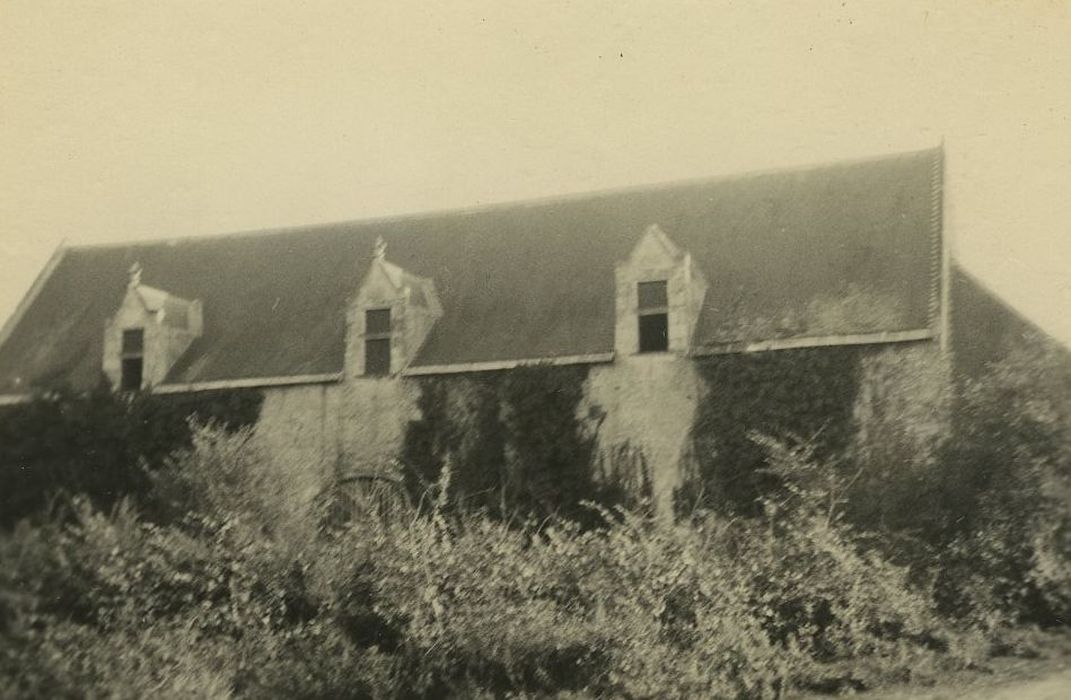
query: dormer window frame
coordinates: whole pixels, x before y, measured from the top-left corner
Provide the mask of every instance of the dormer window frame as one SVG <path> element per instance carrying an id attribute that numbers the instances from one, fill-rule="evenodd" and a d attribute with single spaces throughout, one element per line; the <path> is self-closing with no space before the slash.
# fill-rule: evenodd
<path id="1" fill-rule="evenodd" d="M 198 299 L 185 299 L 142 282 L 142 266 L 136 262 L 130 267 L 126 290 L 118 307 L 104 323 L 101 369 L 115 392 L 151 392 L 153 388 L 165 382 L 169 373 L 181 357 L 204 332 L 202 302 Z"/>
<path id="2" fill-rule="evenodd" d="M 636 304 L 638 342 L 637 347 L 637 354 L 669 353 L 669 280 L 665 278 L 639 280 L 636 284 L 637 306 Z M 649 292 L 644 294 L 645 289 Z"/>
<path id="3" fill-rule="evenodd" d="M 421 348 L 435 322 L 442 316 L 442 309 L 433 281 L 413 274 L 386 260 L 386 242 L 380 238 L 376 242 L 371 262 L 346 308 L 346 333 L 344 371 L 346 377 L 374 379 L 395 378 L 402 374 Z"/>
<path id="4" fill-rule="evenodd" d="M 390 376 L 392 369 L 392 362 L 394 319 L 393 309 L 389 306 L 378 306 L 365 309 L 364 314 L 365 323 L 364 342 L 365 352 L 363 374 L 370 377 L 381 377 Z M 377 316 L 385 314 L 386 321 L 385 325 L 373 321 Z M 386 349 L 385 354 L 382 349 L 384 342 Z"/>

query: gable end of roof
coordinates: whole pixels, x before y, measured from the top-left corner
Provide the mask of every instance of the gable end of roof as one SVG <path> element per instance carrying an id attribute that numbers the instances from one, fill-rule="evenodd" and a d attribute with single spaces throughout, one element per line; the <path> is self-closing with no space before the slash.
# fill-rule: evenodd
<path id="1" fill-rule="evenodd" d="M 12 314 L 0 329 L 0 348 L 2 348 L 37 297 L 68 250 L 63 241 L 57 247 L 35 279 L 28 291 L 16 307 Z"/>

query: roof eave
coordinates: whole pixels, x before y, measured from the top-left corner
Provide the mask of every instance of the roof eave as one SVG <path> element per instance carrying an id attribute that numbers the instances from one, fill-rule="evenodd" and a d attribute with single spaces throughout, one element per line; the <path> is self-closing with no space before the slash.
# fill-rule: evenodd
<path id="1" fill-rule="evenodd" d="M 531 358 L 432 365 L 411 366 L 401 371 L 400 376 L 423 376 L 504 370 L 525 366 L 533 366 L 546 365 L 555 366 L 585 364 L 598 364 L 614 362 L 615 352 L 605 352 L 576 355 L 536 358 Z"/>
<path id="2" fill-rule="evenodd" d="M 918 342 L 935 340 L 939 336 L 932 328 L 910 330 L 838 335 L 802 337 L 759 341 L 742 341 L 703 346 L 693 349 L 689 354 L 694 357 L 731 354 L 739 354 L 780 350 L 825 347 L 886 344 Z"/>
<path id="3" fill-rule="evenodd" d="M 151 392 L 160 394 L 183 393 L 218 390 L 266 388 L 339 383 L 344 376 L 340 373 L 246 378 L 222 380 L 214 380 L 179 383 L 175 382 L 157 385 Z"/>

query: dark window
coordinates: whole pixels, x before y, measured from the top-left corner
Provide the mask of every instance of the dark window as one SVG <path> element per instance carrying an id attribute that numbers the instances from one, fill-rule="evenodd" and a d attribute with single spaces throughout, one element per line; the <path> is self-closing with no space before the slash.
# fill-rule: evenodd
<path id="1" fill-rule="evenodd" d="M 144 329 L 126 329 L 122 331 L 121 348 L 121 370 L 120 387 L 122 391 L 138 391 L 142 388 L 143 373 Z"/>
<path id="2" fill-rule="evenodd" d="M 639 352 L 643 353 L 650 352 L 664 352 L 668 350 L 668 314 L 663 313 L 639 315 Z"/>
<path id="3" fill-rule="evenodd" d="M 365 374 L 377 376 L 390 374 L 391 313 L 389 308 L 382 309 L 370 309 L 365 311 Z"/>
<path id="4" fill-rule="evenodd" d="M 366 311 L 366 334 L 370 335 L 375 334 L 389 334 L 391 330 L 391 321 L 390 308 L 385 309 L 375 309 Z"/>
<path id="5" fill-rule="evenodd" d="M 668 350 L 668 294 L 666 281 L 639 282 L 637 288 L 638 298 L 639 352 L 664 352 Z"/>
<path id="6" fill-rule="evenodd" d="M 365 375 L 380 376 L 390 374 L 390 338 L 374 338 L 365 340 Z"/>
<path id="7" fill-rule="evenodd" d="M 121 389 L 124 391 L 137 391 L 141 389 L 143 373 L 143 359 L 139 357 L 122 358 L 121 370 L 122 368 Z"/>
<path id="8" fill-rule="evenodd" d="M 642 310 L 647 309 L 656 309 L 663 310 L 668 306 L 667 281 L 655 281 L 653 282 L 642 282 L 638 284 L 638 308 Z"/>
<path id="9" fill-rule="evenodd" d="M 144 346 L 144 331 L 141 329 L 129 329 L 123 331 L 122 338 L 122 352 L 124 355 L 131 354 L 142 354 Z"/>

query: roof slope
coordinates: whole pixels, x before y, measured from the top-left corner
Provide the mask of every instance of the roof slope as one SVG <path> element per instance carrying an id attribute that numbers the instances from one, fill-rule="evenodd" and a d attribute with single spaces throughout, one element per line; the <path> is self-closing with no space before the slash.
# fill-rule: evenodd
<path id="1" fill-rule="evenodd" d="M 675 243 L 690 253 L 711 284 L 695 341 L 702 345 L 792 337 L 930 328 L 939 285 L 941 152 L 929 150 L 865 161 L 462 211 L 185 240 L 68 249 L 0 349 L 0 393 L 21 390 L 34 383 L 65 381 L 76 387 L 91 387 L 100 375 L 103 324 L 121 302 L 131 264 L 140 261 L 146 282 L 179 297 L 204 301 L 204 333 L 177 364 L 167 381 L 188 382 L 333 373 L 343 368 L 344 307 L 367 267 L 378 235 L 389 243 L 389 258 L 410 273 L 434 279 L 445 311 L 414 364 L 435 365 L 601 353 L 613 351 L 615 262 L 624 260 L 647 226 L 657 222 Z"/>

